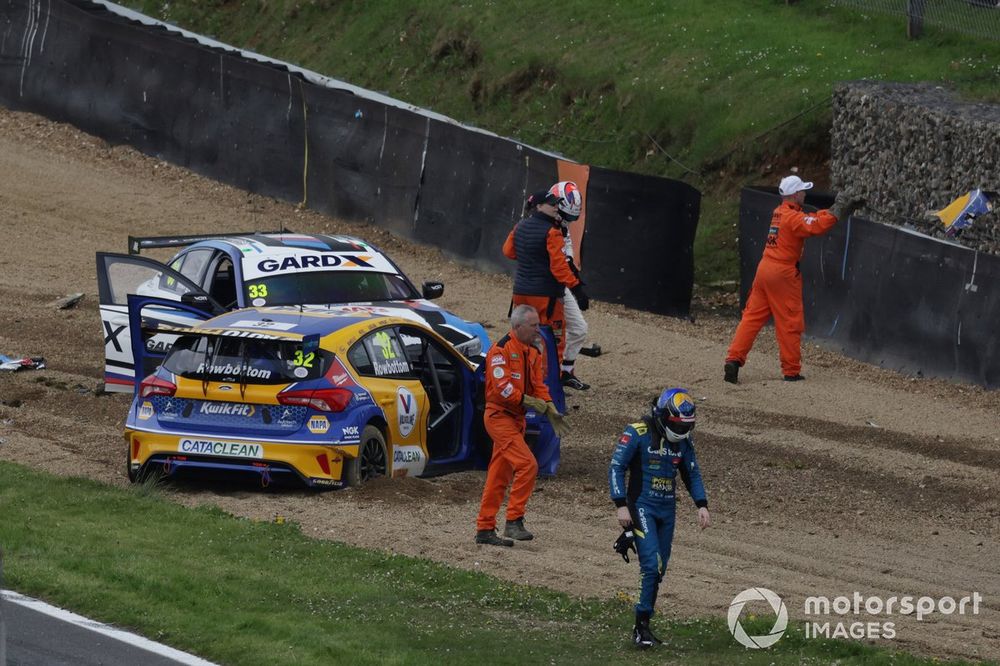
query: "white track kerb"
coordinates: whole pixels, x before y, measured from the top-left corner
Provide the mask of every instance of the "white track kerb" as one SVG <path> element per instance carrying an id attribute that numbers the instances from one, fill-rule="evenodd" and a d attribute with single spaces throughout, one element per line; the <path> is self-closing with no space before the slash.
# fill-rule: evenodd
<path id="1" fill-rule="evenodd" d="M 190 654 L 161 644 L 132 633 L 107 625 L 50 605 L 37 599 L 30 598 L 9 590 L 0 590 L 0 598 L 3 602 L 16 604 L 83 628 L 162 656 L 188 666 L 218 666 L 213 663 Z"/>

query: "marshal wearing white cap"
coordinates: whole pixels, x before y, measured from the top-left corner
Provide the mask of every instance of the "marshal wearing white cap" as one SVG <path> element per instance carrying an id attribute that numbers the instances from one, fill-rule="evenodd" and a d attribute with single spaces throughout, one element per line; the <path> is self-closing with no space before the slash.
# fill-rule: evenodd
<path id="1" fill-rule="evenodd" d="M 781 180 L 778 189 L 783 200 L 773 213 L 763 254 L 744 310 L 725 359 L 724 378 L 726 382 L 737 383 L 739 370 L 744 364 L 760 329 L 773 316 L 784 381 L 802 381 L 800 339 L 805 326 L 802 299 L 802 280 L 799 265 L 805 239 L 826 233 L 840 220 L 850 215 L 862 202 L 859 197 L 846 190 L 838 193 L 832 209 L 806 213 L 802 208 L 808 190 L 813 187 L 813 183 L 804 181 L 798 175 L 788 175 Z"/>

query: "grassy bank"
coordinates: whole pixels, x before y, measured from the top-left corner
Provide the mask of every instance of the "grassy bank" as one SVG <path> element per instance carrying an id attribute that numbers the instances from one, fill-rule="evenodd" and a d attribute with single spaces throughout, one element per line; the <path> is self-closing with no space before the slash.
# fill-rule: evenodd
<path id="1" fill-rule="evenodd" d="M 686 180 L 706 192 L 696 249 L 696 278 L 701 284 L 736 278 L 735 221 L 739 188 L 745 183 L 771 183 L 789 166 L 801 166 L 807 177 L 823 181 L 829 149 L 830 95 L 836 81 L 862 79 L 948 82 L 972 98 L 1000 100 L 1000 44 L 930 28 L 921 41 L 906 40 L 904 20 L 812 0 L 789 4 L 776 0 L 677 0 L 646 3 L 573 0 L 552 4 L 512 0 L 508 2 L 273 0 L 261 4 L 196 0 L 130 0 L 124 3 L 151 15 L 227 42 L 360 85 L 584 162 Z"/>
<path id="2" fill-rule="evenodd" d="M 723 618 L 657 624 L 670 648 L 637 655 L 627 641 L 632 612 L 628 601 L 579 600 L 541 588 L 509 584 L 483 574 L 456 570 L 420 559 L 376 552 L 304 537 L 296 525 L 253 522 L 212 509 L 188 509 L 164 500 L 154 488 L 121 490 L 85 480 L 55 477 L 0 461 L 0 544 L 4 553 L 5 586 L 225 664 L 409 663 L 426 664 L 622 663 L 759 664 L 839 663 L 844 664 L 919 664 L 932 662 L 848 642 L 806 640 L 794 627 L 773 649 L 746 651 L 731 638 Z M 746 625 L 751 633 L 767 633 L 774 618 L 762 617 Z"/>

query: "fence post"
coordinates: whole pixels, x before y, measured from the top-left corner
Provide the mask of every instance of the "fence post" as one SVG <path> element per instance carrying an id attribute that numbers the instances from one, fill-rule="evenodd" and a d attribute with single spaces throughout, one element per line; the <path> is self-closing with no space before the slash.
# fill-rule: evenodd
<path id="1" fill-rule="evenodd" d="M 924 13 L 926 0 L 907 0 L 907 35 L 909 39 L 917 39 L 922 35 Z"/>

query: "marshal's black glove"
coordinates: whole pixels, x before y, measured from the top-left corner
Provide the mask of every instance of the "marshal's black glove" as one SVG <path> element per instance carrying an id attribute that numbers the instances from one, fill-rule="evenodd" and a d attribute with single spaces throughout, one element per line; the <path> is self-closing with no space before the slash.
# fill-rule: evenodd
<path id="1" fill-rule="evenodd" d="M 620 554 L 626 563 L 631 562 L 627 551 L 632 550 L 633 553 L 637 553 L 634 541 L 634 535 L 631 526 L 624 530 L 613 545 L 613 549 Z"/>
<path id="2" fill-rule="evenodd" d="M 589 298 L 585 292 L 584 292 L 582 283 L 570 289 L 578 304 L 581 311 L 585 311 L 589 309 Z"/>
<path id="3" fill-rule="evenodd" d="M 831 206 L 830 211 L 839 221 L 847 218 L 863 205 L 864 199 L 855 191 L 850 189 L 846 189 L 839 192 L 836 196 L 833 206 Z"/>

